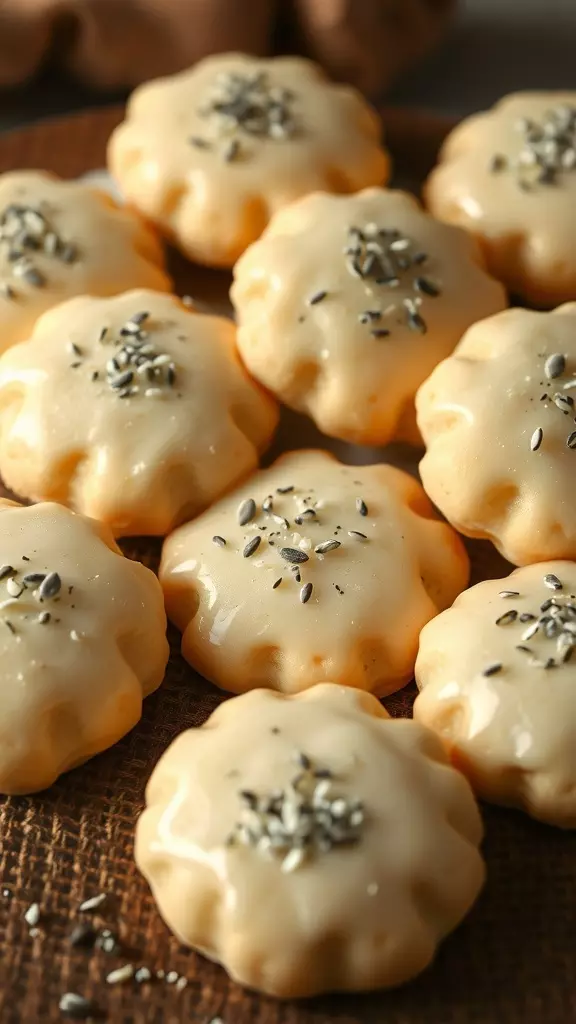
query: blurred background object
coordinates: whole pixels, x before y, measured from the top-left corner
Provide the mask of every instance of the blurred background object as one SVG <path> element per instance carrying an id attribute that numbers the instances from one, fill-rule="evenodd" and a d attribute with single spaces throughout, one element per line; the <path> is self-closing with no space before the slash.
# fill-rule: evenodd
<path id="1" fill-rule="evenodd" d="M 303 51 L 321 62 L 333 75 L 355 82 L 374 99 L 458 117 L 492 104 L 501 94 L 521 88 L 575 88 L 576 68 L 573 57 L 576 34 L 576 0 L 252 0 L 0 0 L 0 129 L 46 116 L 122 99 L 135 82 L 186 66 L 205 53 L 229 49 L 247 49 L 253 53 Z"/>
<path id="2" fill-rule="evenodd" d="M 459 117 L 489 107 L 504 94 L 525 89 L 576 89 L 576 63 L 574 59 L 574 47 L 576 39 L 576 0 L 459 0 L 457 14 L 443 44 L 412 71 L 403 76 L 386 100 L 404 105 L 426 107 L 435 112 Z"/>
<path id="3" fill-rule="evenodd" d="M 145 80 L 189 67 L 202 57 L 216 52 L 239 50 L 260 55 L 277 52 L 302 52 L 321 62 L 333 77 L 344 79 L 373 94 L 386 87 L 399 70 L 414 61 L 434 43 L 442 33 L 457 0 L 249 0 L 127 0 L 0 0 L 0 86 L 28 80 L 42 65 L 52 65 L 97 88 L 130 88 Z"/>
<path id="4" fill-rule="evenodd" d="M 299 52 L 319 61 L 333 78 L 350 82 L 373 98 L 381 96 L 401 71 L 413 65 L 442 38 L 456 7 L 456 0 L 0 0 L 0 120 L 4 126 L 36 116 L 120 98 L 139 82 L 188 67 L 207 54 L 233 50 L 264 54 Z"/>

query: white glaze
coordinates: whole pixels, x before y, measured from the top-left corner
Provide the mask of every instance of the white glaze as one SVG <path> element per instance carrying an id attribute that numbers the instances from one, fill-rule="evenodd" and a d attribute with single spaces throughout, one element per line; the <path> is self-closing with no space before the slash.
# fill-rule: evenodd
<path id="1" fill-rule="evenodd" d="M 576 451 L 568 447 L 567 439 L 576 428 L 574 407 L 568 406 L 566 414 L 557 407 L 553 398 L 557 393 L 571 400 L 576 390 L 564 390 L 563 385 L 576 378 L 576 304 L 568 304 L 548 314 L 512 308 L 475 325 L 467 333 L 453 355 L 439 365 L 417 394 L 418 424 L 428 450 L 419 466 L 423 484 L 430 498 L 457 529 L 467 535 L 491 539 L 505 558 L 518 565 L 554 558 L 576 558 Z M 545 371 L 546 359 L 557 353 L 566 357 L 566 370 L 559 378 L 548 381 Z M 531 451 L 532 436 L 540 427 L 544 434 L 539 450 Z"/>
<path id="2" fill-rule="evenodd" d="M 427 204 L 433 214 L 442 220 L 462 226 L 472 232 L 482 244 L 490 271 L 512 291 L 537 305 L 549 307 L 574 298 L 576 291 L 576 170 L 572 168 L 560 173 L 553 184 L 536 186 L 525 190 L 518 186 L 515 170 L 492 171 L 490 163 L 496 154 L 514 162 L 522 149 L 523 137 L 518 128 L 518 120 L 527 118 L 538 123 L 551 108 L 565 105 L 576 108 L 576 92 L 521 92 L 505 97 L 489 111 L 467 118 L 450 134 L 441 152 L 439 165 L 431 174 L 424 191 Z"/>
<path id="3" fill-rule="evenodd" d="M 422 691 L 414 706 L 414 717 L 435 730 L 449 747 L 454 764 L 467 774 L 479 796 L 500 803 L 519 806 L 537 818 L 562 827 L 576 827 L 576 659 L 562 664 L 564 645 L 559 650 L 557 638 L 547 639 L 543 627 L 534 636 L 525 636 L 526 630 L 533 631 L 532 621 L 520 622 L 519 615 L 529 613 L 540 616 L 540 606 L 551 598 L 576 604 L 576 563 L 559 561 L 523 567 L 504 579 L 483 582 L 460 595 L 452 608 L 435 618 L 422 631 L 415 675 Z M 544 576 L 553 573 L 564 585 L 556 592 L 545 585 Z M 508 612 L 518 612 L 515 621 L 497 626 L 496 620 Z M 497 663 L 502 666 L 500 671 L 487 677 L 482 672 Z M 560 663 L 549 669 L 544 667 L 550 657 Z M 508 590 L 519 594 L 505 599 L 498 595 Z"/>
<path id="4" fill-rule="evenodd" d="M 386 181 L 390 159 L 380 145 L 381 124 L 376 114 L 353 88 L 330 83 L 318 66 L 302 58 L 286 57 L 265 60 L 240 54 L 220 54 L 198 62 L 192 69 L 138 87 L 129 101 L 126 120 L 112 134 L 108 153 L 109 165 L 128 202 L 143 212 L 195 262 L 230 267 L 249 244 L 260 235 L 272 213 L 293 200 L 319 188 L 345 193 Z M 289 90 L 294 98 L 292 105 L 298 129 L 293 136 L 282 139 L 241 134 L 241 154 L 230 163 L 222 155 L 227 138 L 221 124 L 200 114 L 220 76 L 231 74 L 249 75 L 265 73 L 273 87 Z M 190 144 L 191 136 L 206 140 L 208 147 L 199 148 Z"/>
<path id="5" fill-rule="evenodd" d="M 275 403 L 252 382 L 240 362 L 235 347 L 235 328 L 228 319 L 202 315 L 185 308 L 175 297 L 140 289 L 108 299 L 76 298 L 53 309 L 38 321 L 31 340 L 10 350 L 0 360 L 0 470 L 7 485 L 22 496 L 60 501 L 111 526 L 116 535 L 163 534 L 204 508 L 258 466 L 258 455 L 270 441 L 278 416 Z M 174 386 L 156 388 L 154 382 L 136 373 L 131 384 L 139 386 L 138 394 L 121 399 L 107 381 L 106 365 L 127 338 L 119 335 L 123 324 L 142 310 L 150 314 L 144 324 L 145 342 L 170 359 L 175 370 Z M 108 330 L 103 344 L 99 341 L 103 326 Z M 146 396 L 149 386 L 156 393 Z"/>
<path id="6" fill-rule="evenodd" d="M 58 572 L 62 586 L 55 599 L 40 601 L 34 586 L 6 605 L 14 588 L 6 577 L 0 583 L 0 793 L 27 793 L 46 788 L 61 774 L 112 745 L 134 726 L 141 716 L 142 699 L 161 684 L 169 652 L 165 634 L 166 622 L 160 587 L 152 571 L 124 557 L 105 528 L 50 502 L 25 508 L 3 500 L 0 504 L 0 564 L 14 567 L 20 580 L 24 574 Z M 50 621 L 41 624 L 37 617 L 44 612 L 50 613 Z"/>
<path id="7" fill-rule="evenodd" d="M 382 445 L 397 437 L 418 442 L 414 413 L 414 393 L 436 364 L 451 352 L 468 326 L 477 320 L 506 307 L 504 288 L 486 274 L 478 245 L 462 231 L 434 221 L 407 192 L 369 188 L 352 196 L 309 195 L 277 213 L 260 241 L 251 246 L 235 266 L 235 282 L 231 293 L 239 324 L 238 345 L 250 372 L 291 407 L 309 414 L 323 433 L 361 444 Z M 405 250 L 411 255 L 426 253 L 426 261 L 401 272 L 394 285 L 377 284 L 374 277 L 362 278 L 350 272 L 345 251 L 351 226 L 364 230 L 367 225 L 399 232 L 401 241 L 408 239 L 412 244 Z M 405 300 L 416 301 L 426 333 L 410 329 Z M 424 278 L 438 288 L 439 294 L 433 298 L 415 290 L 414 279 Z M 364 324 L 359 318 L 366 309 L 383 315 Z M 373 330 L 390 330 L 389 337 L 374 337 Z M 310 298 L 326 292 L 321 301 L 310 306 Z"/>
<path id="8" fill-rule="evenodd" d="M 43 172 L 19 171 L 0 175 L 0 214 L 12 204 L 42 208 L 59 236 L 77 249 L 77 258 L 70 264 L 40 251 L 32 253 L 34 264 L 41 272 L 46 284 L 36 288 L 21 278 L 14 277 L 5 246 L 0 246 L 0 352 L 29 337 L 37 318 L 52 306 L 74 296 L 85 294 L 108 296 L 131 288 L 145 287 L 167 292 L 171 281 L 164 272 L 162 248 L 153 231 L 131 212 L 120 207 L 106 194 L 78 181 L 62 181 Z M 8 284 L 17 291 L 14 299 L 8 299 L 2 293 L 3 284 Z"/>
<path id="9" fill-rule="evenodd" d="M 411 679 L 420 628 L 439 610 L 448 606 L 467 581 L 468 561 L 459 539 L 448 526 L 437 520 L 418 483 L 406 474 L 390 466 L 348 467 L 323 452 L 305 451 L 283 455 L 270 469 L 260 472 L 193 522 L 177 530 L 164 544 L 160 575 L 169 616 L 183 632 L 182 655 L 202 674 L 223 688 L 238 692 L 262 685 L 293 693 L 327 679 L 379 693 L 393 692 Z M 284 546 L 298 548 L 309 558 L 300 568 L 301 580 L 298 584 L 280 550 Z M 247 498 L 253 498 L 260 510 L 252 522 L 240 527 L 236 511 Z M 273 512 L 289 520 L 287 528 L 260 508 L 268 495 L 273 495 Z M 329 540 L 340 541 L 341 546 L 323 555 L 315 553 L 314 546 Z M 244 546 L 255 537 L 261 537 L 260 548 L 250 557 L 243 557 Z M 318 516 L 295 523 L 295 516 L 314 503 Z M 311 582 L 314 590 L 307 604 L 300 603 L 300 589 Z M 357 498 L 364 499 L 369 514 L 362 516 L 356 509 Z M 294 492 L 279 496 L 276 488 L 294 486 Z M 224 548 L 214 543 L 213 536 L 225 538 Z M 350 536 L 348 531 L 360 531 L 367 539 Z M 283 582 L 274 590 L 273 583 L 281 577 Z"/>
<path id="10" fill-rule="evenodd" d="M 204 726 L 179 735 L 154 771 L 147 790 L 147 808 L 137 824 L 136 861 L 150 882 L 161 913 L 178 938 L 216 960 L 240 983 L 285 998 L 307 996 L 328 990 L 367 989 L 399 984 L 423 970 L 433 957 L 438 942 L 464 917 L 482 885 L 485 870 L 478 848 L 483 833 L 480 817 L 464 777 L 449 767 L 440 741 L 412 721 L 392 720 L 372 696 L 325 683 L 291 699 L 262 689 L 223 703 Z M 293 756 L 302 750 L 316 766 L 333 771 L 335 794 L 363 801 L 365 818 L 359 841 L 307 856 L 296 870 L 282 870 L 282 858 L 248 846 L 229 846 L 225 843 L 240 813 L 239 789 L 249 789 L 262 796 L 287 785 L 299 771 Z"/>

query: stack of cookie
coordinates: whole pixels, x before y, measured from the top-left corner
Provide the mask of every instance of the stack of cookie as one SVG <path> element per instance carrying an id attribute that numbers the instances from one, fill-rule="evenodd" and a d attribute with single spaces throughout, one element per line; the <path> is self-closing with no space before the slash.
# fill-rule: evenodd
<path id="1" fill-rule="evenodd" d="M 576 520 L 570 483 L 576 438 L 576 252 L 573 193 L 576 186 L 576 96 L 524 94 L 457 128 L 426 188 L 427 213 L 411 195 L 384 187 L 391 169 L 376 116 L 354 90 L 329 83 L 309 61 L 224 55 L 137 90 L 110 142 L 110 166 L 128 203 L 121 208 L 86 186 L 27 172 L 0 178 L 0 472 L 6 485 L 33 507 L 7 502 L 0 509 L 1 564 L 0 791 L 31 793 L 116 741 L 140 718 L 142 698 L 160 684 L 168 658 L 165 611 L 182 633 L 182 655 L 196 671 L 234 698 L 223 703 L 203 727 L 181 734 L 153 772 L 135 850 L 166 921 L 182 940 L 220 963 L 242 984 L 282 997 L 399 984 L 428 966 L 439 942 L 469 911 L 483 883 L 482 825 L 473 792 L 562 827 L 576 826 L 576 656 Z M 278 402 L 310 418 L 321 435 L 357 445 L 426 444 L 420 482 L 391 464 L 349 465 L 323 449 L 293 451 L 258 469 L 278 424 Z M 234 270 L 231 296 L 237 322 L 203 313 L 171 294 L 158 234 L 199 264 Z M 470 562 L 461 536 L 487 539 L 520 570 L 467 590 Z M 123 557 L 113 537 L 165 536 L 159 575 Z M 377 699 L 403 687 L 415 675 L 420 690 L 412 721 L 391 719 Z M 525 305 L 507 310 L 510 293 Z"/>

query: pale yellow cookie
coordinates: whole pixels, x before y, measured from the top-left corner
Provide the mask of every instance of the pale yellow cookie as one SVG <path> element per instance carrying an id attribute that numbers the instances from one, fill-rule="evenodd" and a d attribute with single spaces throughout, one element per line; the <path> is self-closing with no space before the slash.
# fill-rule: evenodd
<path id="1" fill-rule="evenodd" d="M 504 97 L 492 110 L 472 116 L 457 126 L 449 136 L 441 152 L 439 165 L 432 173 L 425 187 L 425 198 L 432 213 L 440 219 L 466 228 L 478 238 L 484 250 L 489 270 L 512 291 L 535 305 L 549 307 L 576 297 L 576 96 L 574 92 L 523 92 Z"/>
<path id="2" fill-rule="evenodd" d="M 381 124 L 376 114 L 353 88 L 330 83 L 317 65 L 297 57 L 264 59 L 233 53 L 208 57 L 190 70 L 140 86 L 129 101 L 126 119 L 114 132 L 109 143 L 109 165 L 127 199 L 192 259 L 208 265 L 230 267 L 252 241 L 258 238 L 274 212 L 300 196 L 320 188 L 344 193 L 384 182 L 389 174 L 389 157 L 380 144 Z"/>
<path id="3" fill-rule="evenodd" d="M 469 562 L 459 538 L 445 523 L 438 522 L 418 482 L 392 466 L 345 466 L 323 451 L 301 451 L 282 456 L 270 469 L 260 472 L 194 522 L 179 529 L 165 542 L 160 573 L 169 616 L 183 633 L 182 654 L 200 673 L 224 689 L 239 693 L 263 685 L 292 694 L 327 679 L 381 694 L 393 692 L 411 679 L 420 628 L 441 609 L 447 607 L 466 584 Z"/>
<path id="4" fill-rule="evenodd" d="M 435 730 L 446 743 L 456 766 L 466 773 L 479 796 L 498 803 L 519 806 L 534 817 L 561 827 L 576 827 L 576 603 L 576 563 L 557 560 L 521 568 L 505 579 L 485 581 L 460 595 L 452 608 L 435 618 L 422 631 L 416 669 L 417 682 L 422 691 L 414 706 L 414 718 Z"/>
<path id="5" fill-rule="evenodd" d="M 417 395 L 418 424 L 428 450 L 419 466 L 423 485 L 430 498 L 457 529 L 468 536 L 490 538 L 506 559 L 517 565 L 555 558 L 576 558 L 576 390 L 576 302 L 547 313 L 510 309 L 475 325 L 467 333 L 453 355 L 439 365 Z"/>
<path id="6" fill-rule="evenodd" d="M 144 698 L 162 682 L 169 652 L 165 634 L 166 623 L 161 590 L 153 573 L 142 565 L 123 556 L 106 527 L 50 502 L 25 508 L 2 499 L 0 509 L 0 793 L 19 794 L 37 791 L 49 786 L 61 774 L 114 744 L 138 722 Z"/>
<path id="7" fill-rule="evenodd" d="M 60 180 L 54 176 L 39 171 L 19 171 L 0 175 L 0 352 L 29 337 L 37 318 L 51 307 L 73 296 L 85 294 L 108 297 L 129 288 L 144 287 L 168 291 L 171 283 L 164 271 L 162 247 L 151 229 L 130 211 L 119 206 L 106 194 L 80 182 Z"/>
<path id="8" fill-rule="evenodd" d="M 197 514 L 258 466 L 258 455 L 269 443 L 278 419 L 276 403 L 249 378 L 237 355 L 232 321 L 191 311 L 173 296 L 139 289 L 109 299 L 77 298 L 52 309 L 38 321 L 31 340 L 15 347 L 0 358 L 0 473 L 11 490 L 27 498 L 56 500 L 108 524 L 116 535 L 165 534 L 176 525 Z"/>
<path id="9" fill-rule="evenodd" d="M 374 697 L 326 682 L 292 698 L 261 689 L 222 704 L 203 727 L 181 733 L 157 765 L 147 788 L 147 806 L 137 826 L 136 860 L 151 885 L 162 916 L 180 939 L 223 965 L 236 982 L 284 998 L 304 997 L 331 990 L 359 990 L 398 985 L 422 971 L 432 960 L 439 942 L 468 912 L 483 884 L 485 869 L 478 847 L 482 837 L 481 819 L 466 779 L 448 765 L 444 749 L 433 733 L 408 720 L 392 720 Z"/>
<path id="10" fill-rule="evenodd" d="M 310 415 L 323 433 L 360 444 L 383 445 L 395 438 L 418 442 L 414 412 L 414 392 L 439 361 L 450 353 L 471 323 L 506 307 L 505 289 L 485 273 L 478 245 L 464 232 L 433 220 L 408 193 L 373 188 L 345 198 L 317 192 L 278 212 L 261 239 L 250 247 L 235 267 L 235 282 L 231 293 L 239 324 L 238 345 L 250 372 L 287 404 Z"/>

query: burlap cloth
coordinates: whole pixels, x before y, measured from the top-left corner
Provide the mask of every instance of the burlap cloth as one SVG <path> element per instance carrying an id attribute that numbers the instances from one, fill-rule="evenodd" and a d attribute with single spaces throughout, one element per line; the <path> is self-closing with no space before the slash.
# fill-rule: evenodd
<path id="1" fill-rule="evenodd" d="M 0 800 L 0 1020 L 5 1024 L 60 1021 L 59 996 L 72 990 L 94 998 L 109 1020 L 121 1024 L 188 1022 L 206 1024 L 218 1015 L 227 1024 L 552 1024 L 576 1022 L 576 836 L 543 827 L 514 812 L 485 808 L 488 884 L 468 920 L 443 946 L 434 965 L 419 980 L 397 991 L 366 996 L 335 996 L 299 1004 L 282 1004 L 247 993 L 230 983 L 222 970 L 178 945 L 159 919 L 145 883 L 133 864 L 132 837 L 146 782 L 158 757 L 181 729 L 201 723 L 222 697 L 194 674 L 179 656 L 177 635 L 172 635 L 172 655 L 165 684 L 146 704 L 140 725 L 116 747 L 65 777 L 42 796 Z M 39 126 L 0 138 L 0 171 L 18 167 L 46 167 L 68 177 L 102 165 L 106 137 L 120 114 L 108 111 Z M 67 940 L 81 900 L 105 890 L 111 894 L 102 919 L 121 934 L 125 948 L 119 956 L 98 952 L 92 955 L 72 948 Z M 179 993 L 168 984 L 107 986 L 104 979 L 110 970 L 127 962 L 176 971 L 190 979 L 187 988 Z M 221 306 L 227 281 L 219 275 L 193 272 L 178 261 L 175 266 L 179 288 Z M 506 568 L 487 545 L 473 544 L 474 578 L 499 575 Z M 275 449 L 314 441 L 314 433 L 295 417 L 286 416 Z M 22 915 L 34 900 L 43 908 L 39 934 L 32 939 Z M 125 551 L 154 566 L 158 544 L 126 543 Z M 411 688 L 385 702 L 394 714 L 409 714 L 413 693 Z M 407 466 L 406 453 L 394 452 L 395 461 Z M 363 461 L 371 461 L 375 453 L 363 452 Z"/>

